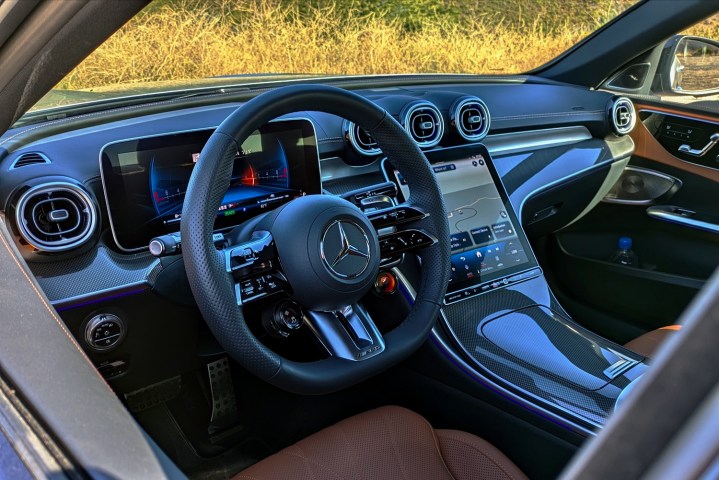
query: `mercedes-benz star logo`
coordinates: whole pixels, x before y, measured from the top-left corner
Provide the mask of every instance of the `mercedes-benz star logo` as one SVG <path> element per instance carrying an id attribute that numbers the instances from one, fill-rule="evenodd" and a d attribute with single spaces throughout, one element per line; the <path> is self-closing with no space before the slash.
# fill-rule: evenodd
<path id="1" fill-rule="evenodd" d="M 323 261 L 330 272 L 342 278 L 354 278 L 362 274 L 366 269 L 370 261 L 369 239 L 363 229 L 353 222 L 348 220 L 335 220 L 325 230 L 321 241 L 320 248 Z"/>

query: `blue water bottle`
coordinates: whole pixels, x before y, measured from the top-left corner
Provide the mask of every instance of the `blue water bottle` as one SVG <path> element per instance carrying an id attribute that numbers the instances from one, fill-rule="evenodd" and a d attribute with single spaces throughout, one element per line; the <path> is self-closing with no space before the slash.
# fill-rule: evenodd
<path id="1" fill-rule="evenodd" d="M 612 262 L 627 266 L 631 266 L 635 267 L 639 265 L 638 257 L 635 252 L 631 249 L 633 242 L 631 237 L 620 237 L 618 240 L 618 249 L 611 259 Z"/>

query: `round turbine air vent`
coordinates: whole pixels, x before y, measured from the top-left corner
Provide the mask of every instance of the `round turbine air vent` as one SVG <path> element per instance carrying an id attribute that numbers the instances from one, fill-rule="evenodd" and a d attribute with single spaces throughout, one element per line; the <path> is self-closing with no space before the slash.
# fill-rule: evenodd
<path id="1" fill-rule="evenodd" d="M 97 225 L 97 218 L 95 206 L 89 195 L 80 187 L 70 183 L 54 182 L 39 185 L 32 188 L 23 193 L 18 202 L 16 212 L 16 222 L 21 235 L 28 243 L 39 250 L 47 252 L 59 252 L 69 250 L 79 246 L 88 240 L 94 232 Z"/>
<path id="2" fill-rule="evenodd" d="M 619 135 L 624 135 L 629 133 L 634 128 L 636 121 L 636 114 L 633 104 L 630 99 L 623 97 L 619 97 L 613 102 L 611 110 L 611 121 L 614 131 Z"/>
<path id="3" fill-rule="evenodd" d="M 469 141 L 478 141 L 484 138 L 488 133 L 490 126 L 490 113 L 485 103 L 477 97 L 465 97 L 458 100 L 451 110 L 451 117 L 457 131 L 462 138 Z"/>
<path id="4" fill-rule="evenodd" d="M 444 121 L 440 112 L 435 106 L 428 102 L 417 102 L 409 105 L 402 116 L 402 124 L 416 142 L 420 148 L 429 148 L 433 147 L 439 143 L 444 133 Z"/>
<path id="5" fill-rule="evenodd" d="M 360 155 L 367 156 L 375 156 L 380 154 L 381 150 L 375 140 L 363 129 L 354 123 L 352 122 L 347 122 L 346 127 L 348 140 L 352 146 Z"/>

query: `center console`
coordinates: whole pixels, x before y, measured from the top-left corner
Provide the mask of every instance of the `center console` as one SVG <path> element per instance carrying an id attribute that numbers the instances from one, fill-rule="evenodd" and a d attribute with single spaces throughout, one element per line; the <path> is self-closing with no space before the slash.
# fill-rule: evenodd
<path id="1" fill-rule="evenodd" d="M 443 194 L 451 235 L 451 278 L 442 313 L 441 332 L 449 341 L 436 343 L 452 350 L 493 388 L 500 388 L 526 404 L 550 412 L 570 425 L 579 425 L 586 431 L 601 427 L 612 412 L 622 391 L 646 370 L 643 357 L 585 329 L 572 321 L 553 296 L 527 240 L 487 150 L 481 144 L 427 152 Z M 398 184 L 402 201 L 411 199 L 411 192 L 398 172 L 385 163 L 385 175 Z"/>

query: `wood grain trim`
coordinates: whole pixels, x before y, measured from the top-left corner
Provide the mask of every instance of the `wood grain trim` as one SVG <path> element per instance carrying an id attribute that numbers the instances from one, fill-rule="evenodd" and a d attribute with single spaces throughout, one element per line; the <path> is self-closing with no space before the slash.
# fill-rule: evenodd
<path id="1" fill-rule="evenodd" d="M 646 128 L 642 122 L 639 120 L 630 135 L 634 141 L 635 145 L 635 150 L 634 155 L 653 161 L 674 167 L 692 174 L 706 178 L 719 183 L 719 170 L 709 168 L 687 162 L 676 157 L 666 150 Z M 678 115 L 702 121 L 707 121 L 718 123 L 719 119 L 705 115 L 684 112 L 665 107 L 661 107 L 650 105 L 635 104 L 635 108 L 640 113 L 642 109 L 665 113 L 671 115 Z"/>

